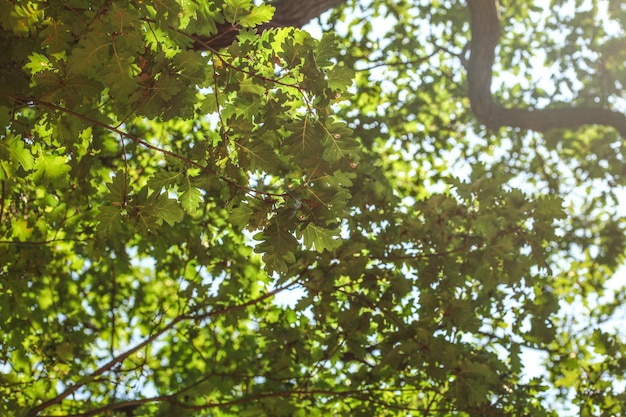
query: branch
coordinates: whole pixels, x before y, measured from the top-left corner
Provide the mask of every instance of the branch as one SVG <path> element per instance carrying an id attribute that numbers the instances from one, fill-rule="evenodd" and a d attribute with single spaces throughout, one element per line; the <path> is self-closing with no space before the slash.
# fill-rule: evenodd
<path id="1" fill-rule="evenodd" d="M 592 107 L 577 107 L 553 109 L 536 109 L 506 108 L 494 102 L 491 91 L 492 69 L 495 59 L 495 49 L 498 44 L 501 30 L 498 0 L 467 0 L 471 18 L 471 52 L 467 68 L 470 101 L 472 110 L 476 117 L 489 129 L 496 130 L 501 127 L 506 126 L 532 130 L 539 132 L 545 132 L 552 129 L 565 128 L 576 128 L 584 125 L 593 124 L 609 126 L 614 128 L 626 139 L 626 115 L 608 109 Z"/>
<path id="2" fill-rule="evenodd" d="M 277 0 L 271 3 L 275 8 L 274 16 L 270 22 L 257 26 L 257 30 L 261 32 L 268 29 L 275 28 L 293 27 L 300 28 L 326 11 L 347 2 L 347 0 Z M 229 46 L 236 38 L 240 28 L 231 23 L 218 25 L 218 32 L 210 36 L 205 36 L 197 34 L 192 35 L 195 41 L 192 48 L 196 50 L 205 50 L 210 49 L 217 50 Z"/>
<path id="3" fill-rule="evenodd" d="M 176 326 L 180 322 L 189 318 L 188 316 L 182 315 L 173 320 L 167 325 L 150 336 L 140 343 L 105 364 L 88 376 L 83 378 L 78 382 L 72 385 L 52 399 L 48 400 L 33 408 L 25 415 L 30 416 L 36 416 L 40 412 L 53 405 L 61 403 L 64 399 L 77 391 L 82 387 L 93 381 L 99 376 L 110 370 L 117 364 L 122 362 L 135 353 L 153 342 L 159 337 Z"/>
<path id="4" fill-rule="evenodd" d="M 146 148 L 181 161 L 187 165 L 191 166 L 212 175 L 231 186 L 257 199 L 262 200 L 261 196 L 268 197 L 277 197 L 286 198 L 289 196 L 285 193 L 274 193 L 257 190 L 244 185 L 239 184 L 225 176 L 219 175 L 217 171 L 206 165 L 201 164 L 174 152 L 149 143 L 149 142 L 123 130 L 118 127 L 112 126 L 98 120 L 59 105 L 32 97 L 24 97 L 0 90 L 0 96 L 4 96 L 10 98 L 19 104 L 31 106 L 43 107 L 73 116 L 93 126 L 97 126 L 117 134 L 121 137 L 126 138 Z M 262 78 L 267 81 L 274 81 L 267 78 Z M 238 69 L 231 66 L 234 70 Z M 282 85 L 288 85 L 283 82 Z"/>
<path id="5" fill-rule="evenodd" d="M 271 3 L 276 9 L 272 21 L 268 23 L 273 27 L 287 27 L 292 26 L 297 27 L 301 27 L 313 19 L 318 17 L 326 11 L 347 2 L 347 0 L 278 0 Z"/>
<path id="6" fill-rule="evenodd" d="M 434 410 L 400 405 L 376 399 L 374 395 L 388 393 L 411 393 L 416 395 L 425 391 L 411 388 L 365 388 L 346 390 L 339 389 L 335 391 L 330 389 L 296 389 L 252 394 L 243 397 L 221 402 L 212 401 L 202 404 L 188 404 L 176 400 L 176 394 L 127 401 L 111 404 L 79 414 L 49 415 L 43 416 L 52 417 L 90 417 L 100 415 L 110 411 L 129 412 L 144 404 L 159 402 L 167 402 L 180 409 L 197 411 L 217 408 L 221 409 L 260 401 L 270 398 L 293 397 L 307 398 L 314 397 L 349 398 L 355 398 L 375 403 L 388 409 L 425 412 L 431 411 L 449 411 L 448 409 Z"/>
<path id="7" fill-rule="evenodd" d="M 55 397 L 48 400 L 34 407 L 27 412 L 26 416 L 30 417 L 39 415 L 40 412 L 56 404 L 60 404 L 64 399 L 73 394 L 84 386 L 89 384 L 118 364 L 123 362 L 132 355 L 150 344 L 170 330 L 174 329 L 177 324 L 186 321 L 199 321 L 227 314 L 259 303 L 273 297 L 277 294 L 295 285 L 296 279 L 244 303 L 227 306 L 204 313 L 198 314 L 182 314 L 175 318 L 162 328 L 158 330 L 138 344 L 121 354 L 113 358 L 89 375 L 69 387 Z M 121 403 L 103 408 L 109 410 L 125 406 L 140 404 L 151 401 L 156 401 L 153 399 L 145 399 Z M 171 396 L 158 397 L 161 401 L 166 400 L 170 400 Z M 93 415 L 89 412 L 80 416 L 90 416 Z"/>

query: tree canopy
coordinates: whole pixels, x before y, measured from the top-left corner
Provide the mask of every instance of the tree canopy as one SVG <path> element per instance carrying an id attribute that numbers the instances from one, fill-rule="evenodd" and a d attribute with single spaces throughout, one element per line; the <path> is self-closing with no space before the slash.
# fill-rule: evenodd
<path id="1" fill-rule="evenodd" d="M 619 198 L 626 180 L 625 117 L 626 7 L 620 0 L 553 1 L 279 0 L 272 3 L 248 0 L 0 0 L 0 317 L 0 413 L 4 416 L 466 416 L 614 416 L 626 414 L 626 342 L 623 328 L 626 291 L 615 275 L 624 261 L 626 224 Z"/>

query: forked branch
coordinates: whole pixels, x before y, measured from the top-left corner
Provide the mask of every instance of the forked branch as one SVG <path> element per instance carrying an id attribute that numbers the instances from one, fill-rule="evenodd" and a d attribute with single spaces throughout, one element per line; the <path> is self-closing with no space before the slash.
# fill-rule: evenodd
<path id="1" fill-rule="evenodd" d="M 471 52 L 467 68 L 469 95 L 472 110 L 476 117 L 490 129 L 494 130 L 505 126 L 532 130 L 542 132 L 559 128 L 575 128 L 585 125 L 595 124 L 613 127 L 619 132 L 621 136 L 626 138 L 626 116 L 622 113 L 603 108 L 593 107 L 575 107 L 552 109 L 540 109 L 506 108 L 496 103 L 491 92 L 492 74 L 492 69 L 495 59 L 495 50 L 500 38 L 501 30 L 498 0 L 467 0 L 471 17 Z"/>
<path id="2" fill-rule="evenodd" d="M 498 0 L 467 0 L 471 18 L 471 52 L 467 66 L 469 97 L 472 110 L 478 120 L 492 130 L 496 130 L 502 127 L 510 127 L 545 132 L 552 129 L 565 128 L 574 128 L 592 124 L 609 126 L 615 128 L 621 136 L 626 137 L 626 116 L 622 113 L 599 107 L 578 107 L 537 109 L 523 108 L 507 108 L 495 102 L 491 91 L 493 66 L 495 61 L 495 50 L 500 41 L 501 29 Z M 271 3 L 277 8 L 272 21 L 256 28 L 261 31 L 268 28 L 294 26 L 300 27 L 327 10 L 343 4 L 348 0 L 277 0 Z M 200 40 L 195 46 L 217 49 L 228 45 L 235 40 L 238 29 L 231 26 L 220 29 L 220 33 Z"/>

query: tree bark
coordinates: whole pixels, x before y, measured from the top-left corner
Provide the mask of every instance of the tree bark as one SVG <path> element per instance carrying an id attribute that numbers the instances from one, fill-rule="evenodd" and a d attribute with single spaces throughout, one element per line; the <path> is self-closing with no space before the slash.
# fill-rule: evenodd
<path id="1" fill-rule="evenodd" d="M 626 118 L 624 114 L 607 109 L 597 107 L 576 107 L 553 109 L 542 109 L 538 110 L 515 108 L 506 108 L 496 103 L 491 93 L 492 69 L 495 59 L 495 49 L 499 42 L 501 30 L 498 0 L 467 0 L 471 18 L 471 50 L 467 70 L 469 97 L 472 110 L 477 119 L 490 129 L 494 130 L 505 126 L 532 130 L 542 132 L 559 128 L 575 128 L 590 124 L 596 124 L 610 126 L 616 129 L 622 137 L 626 137 Z"/>
<path id="2" fill-rule="evenodd" d="M 499 42 L 501 30 L 498 0 L 467 0 L 471 19 L 471 50 L 467 68 L 468 86 L 471 109 L 478 120 L 491 130 L 496 130 L 504 126 L 544 132 L 558 128 L 575 128 L 590 124 L 606 125 L 614 128 L 626 139 L 626 116 L 622 113 L 599 107 L 576 107 L 549 109 L 506 108 L 496 103 L 491 92 L 492 70 L 495 60 L 495 50 Z M 345 3 L 348 0 L 275 0 L 271 4 L 277 7 L 272 21 L 256 28 L 261 31 L 269 28 L 286 27 L 300 27 L 330 9 Z M 193 48 L 200 49 L 219 49 L 230 45 L 236 38 L 239 28 L 229 24 L 219 28 L 218 34 L 208 37 L 199 37 Z"/>
<path id="3" fill-rule="evenodd" d="M 276 8 L 275 12 L 271 21 L 258 27 L 257 30 L 261 31 L 272 28 L 291 27 L 295 27 L 300 28 L 313 19 L 319 16 L 326 11 L 344 3 L 348 0 L 277 0 L 270 3 Z M 203 36 L 195 35 L 196 41 L 193 48 L 197 50 L 208 49 L 220 49 L 228 46 L 236 39 L 239 28 L 229 23 L 218 27 L 218 33 L 209 37 Z"/>
<path id="4" fill-rule="evenodd" d="M 319 16 L 326 11 L 330 9 L 339 6 L 348 0 L 278 0 L 271 3 L 276 9 L 274 17 L 269 24 L 272 27 L 301 27 L 313 19 Z"/>

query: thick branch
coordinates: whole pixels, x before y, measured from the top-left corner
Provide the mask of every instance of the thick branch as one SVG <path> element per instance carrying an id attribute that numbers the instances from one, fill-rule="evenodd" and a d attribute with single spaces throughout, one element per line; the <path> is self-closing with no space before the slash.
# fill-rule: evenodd
<path id="1" fill-rule="evenodd" d="M 276 8 L 273 18 L 271 21 L 258 27 L 260 31 L 272 28 L 291 27 L 301 27 L 313 19 L 330 9 L 345 3 L 348 0 L 277 0 L 270 3 Z M 195 37 L 199 40 L 194 45 L 194 49 L 204 49 L 208 46 L 214 49 L 219 49 L 228 46 L 236 39 L 239 28 L 230 24 L 226 24 L 218 28 L 218 33 L 209 37 L 199 36 Z"/>
<path id="2" fill-rule="evenodd" d="M 297 27 L 301 27 L 313 19 L 319 16 L 326 11 L 330 9 L 339 6 L 348 0 L 277 0 L 272 3 L 276 9 L 275 14 L 270 24 L 273 27 L 287 27 L 292 26 Z"/>
<path id="3" fill-rule="evenodd" d="M 626 116 L 621 113 L 601 108 L 588 107 L 530 110 L 532 109 L 505 108 L 495 102 L 491 93 L 492 69 L 495 58 L 495 49 L 498 44 L 501 31 L 498 0 L 467 0 L 471 17 L 471 52 L 467 70 L 471 108 L 477 118 L 490 129 L 497 129 L 504 126 L 514 127 L 542 132 L 557 128 L 574 128 L 589 124 L 596 124 L 610 126 L 616 129 L 622 137 L 626 137 Z"/>

